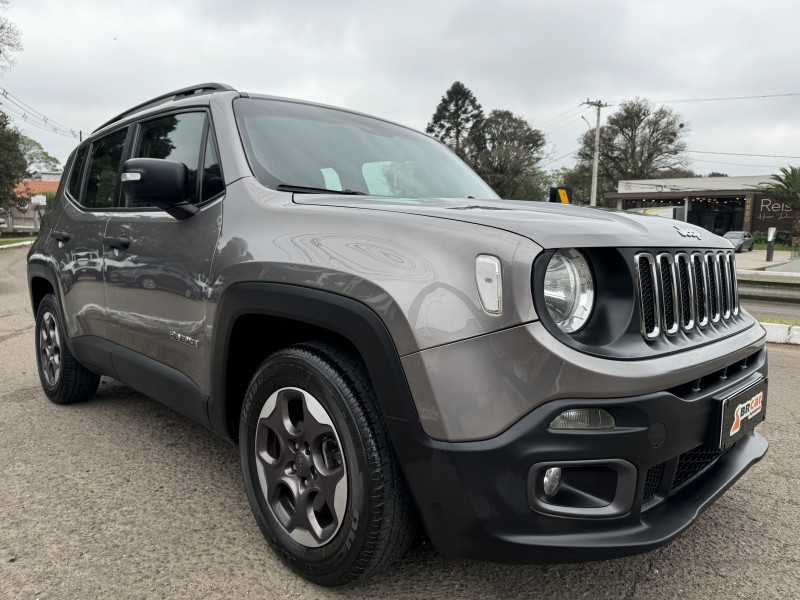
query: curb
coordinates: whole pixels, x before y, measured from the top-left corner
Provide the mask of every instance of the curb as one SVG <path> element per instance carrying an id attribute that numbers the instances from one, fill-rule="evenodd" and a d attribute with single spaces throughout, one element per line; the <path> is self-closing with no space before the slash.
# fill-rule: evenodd
<path id="1" fill-rule="evenodd" d="M 800 326 L 791 326 L 783 324 L 769 323 L 760 323 L 766 332 L 766 340 L 770 343 L 800 345 Z"/>
<path id="2" fill-rule="evenodd" d="M 32 241 L 28 241 L 10 244 L 0 246 L 0 250 L 2 250 L 32 245 L 35 240 L 30 240 Z"/>

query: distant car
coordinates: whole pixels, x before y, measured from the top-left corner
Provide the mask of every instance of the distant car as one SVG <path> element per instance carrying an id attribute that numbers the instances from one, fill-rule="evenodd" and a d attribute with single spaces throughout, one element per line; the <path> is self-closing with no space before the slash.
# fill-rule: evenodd
<path id="1" fill-rule="evenodd" d="M 751 233 L 742 231 L 730 231 L 725 233 L 723 237 L 732 243 L 737 253 L 747 250 L 752 252 L 754 241 Z"/>

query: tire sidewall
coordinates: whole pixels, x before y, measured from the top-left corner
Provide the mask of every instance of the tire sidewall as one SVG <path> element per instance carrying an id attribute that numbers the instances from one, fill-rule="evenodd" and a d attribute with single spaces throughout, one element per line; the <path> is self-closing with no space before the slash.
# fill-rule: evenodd
<path id="1" fill-rule="evenodd" d="M 310 362 L 298 356 L 281 353 L 265 362 L 251 381 L 242 411 L 240 430 L 240 456 L 247 495 L 258 524 L 271 545 L 291 567 L 313 581 L 320 583 L 334 581 L 350 570 L 357 561 L 367 536 L 369 498 L 372 492 L 367 453 L 351 407 L 334 382 Z M 263 495 L 257 471 L 254 448 L 255 428 L 261 409 L 271 394 L 284 387 L 297 387 L 314 396 L 323 406 L 334 423 L 345 457 L 348 482 L 347 506 L 342 524 L 332 540 L 317 548 L 306 547 L 293 540 L 275 518 Z"/>
<path id="2" fill-rule="evenodd" d="M 36 352 L 37 370 L 42 388 L 49 398 L 58 398 L 63 381 L 65 365 L 64 354 L 65 338 L 61 315 L 55 296 L 52 294 L 47 294 L 41 301 L 37 310 L 35 329 L 35 346 Z M 40 349 L 41 339 L 40 334 L 44 315 L 48 312 L 53 315 L 59 335 L 61 346 L 61 353 L 62 361 L 58 379 L 54 385 L 49 385 L 44 375 L 41 360 Z"/>

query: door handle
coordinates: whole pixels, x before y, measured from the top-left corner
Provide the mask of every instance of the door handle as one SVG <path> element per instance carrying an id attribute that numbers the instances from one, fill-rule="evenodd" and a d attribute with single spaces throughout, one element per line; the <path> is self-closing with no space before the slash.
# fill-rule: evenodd
<path id="1" fill-rule="evenodd" d="M 67 232 L 53 230 L 51 234 L 57 241 L 62 242 L 67 242 L 71 238 L 71 234 Z"/>
<path id="2" fill-rule="evenodd" d="M 130 238 L 126 237 L 103 237 L 104 244 L 110 247 L 123 250 L 128 248 L 130 244 Z"/>

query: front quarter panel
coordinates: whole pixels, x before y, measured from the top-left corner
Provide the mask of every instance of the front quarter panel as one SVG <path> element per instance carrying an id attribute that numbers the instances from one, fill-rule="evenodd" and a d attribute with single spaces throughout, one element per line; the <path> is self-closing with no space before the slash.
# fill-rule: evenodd
<path id="1" fill-rule="evenodd" d="M 523 237 L 487 227 L 413 215 L 392 214 L 376 211 L 293 204 L 290 194 L 272 192 L 248 177 L 229 186 L 223 229 L 214 262 L 209 322 L 213 322 L 214 306 L 226 287 L 236 282 L 259 281 L 322 289 L 358 300 L 371 308 L 384 321 L 401 355 L 502 329 L 537 319 L 529 288 L 532 261 L 542 248 Z M 500 258 L 504 274 L 503 285 L 504 307 L 501 315 L 489 315 L 481 306 L 475 279 L 475 259 L 478 254 L 491 254 Z"/>

